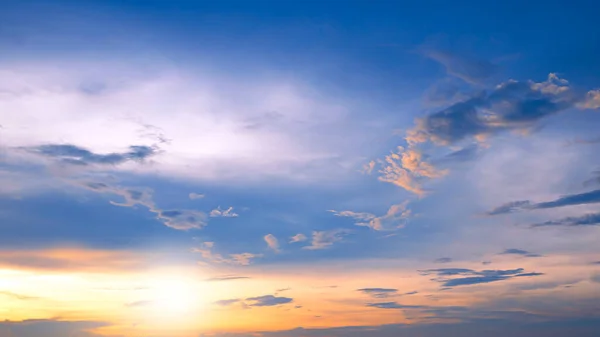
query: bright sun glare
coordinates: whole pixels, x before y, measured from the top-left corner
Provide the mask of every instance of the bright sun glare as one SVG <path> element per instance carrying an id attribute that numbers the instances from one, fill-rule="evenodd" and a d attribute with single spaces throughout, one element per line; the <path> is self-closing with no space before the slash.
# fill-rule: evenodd
<path id="1" fill-rule="evenodd" d="M 182 279 L 165 279 L 157 282 L 153 288 L 153 306 L 163 314 L 183 314 L 192 311 L 198 304 L 197 290 L 190 281 Z"/>

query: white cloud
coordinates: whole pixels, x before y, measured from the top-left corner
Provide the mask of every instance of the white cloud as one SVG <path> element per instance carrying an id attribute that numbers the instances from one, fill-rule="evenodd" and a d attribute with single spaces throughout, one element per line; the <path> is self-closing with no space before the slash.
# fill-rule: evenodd
<path id="1" fill-rule="evenodd" d="M 273 235 L 272 234 L 268 234 L 264 236 L 264 239 L 270 249 L 271 249 L 275 252 L 279 252 L 280 251 L 278 239 Z"/>
<path id="2" fill-rule="evenodd" d="M 203 194 L 193 193 L 193 192 L 189 194 L 189 198 L 192 200 L 201 199 L 205 197 L 205 195 Z"/>
<path id="3" fill-rule="evenodd" d="M 217 209 L 213 209 L 210 213 L 210 216 L 213 217 L 237 217 L 240 215 L 234 212 L 233 211 L 233 207 L 230 207 L 224 210 L 222 210 L 219 206 Z"/>

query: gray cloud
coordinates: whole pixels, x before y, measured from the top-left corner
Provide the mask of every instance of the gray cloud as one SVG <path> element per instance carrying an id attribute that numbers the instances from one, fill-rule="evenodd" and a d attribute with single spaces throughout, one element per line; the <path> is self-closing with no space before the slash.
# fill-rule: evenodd
<path id="1" fill-rule="evenodd" d="M 0 337 L 62 337 L 66 336 L 89 337 L 100 337 L 100 335 L 89 332 L 90 330 L 108 326 L 108 323 L 95 321 L 65 321 L 41 319 L 38 320 L 32 319 L 17 322 L 7 321 L 0 321 Z"/>
<path id="2" fill-rule="evenodd" d="M 82 166 L 93 165 L 117 165 L 122 164 L 128 161 L 142 161 L 157 154 L 159 150 L 155 147 L 145 146 L 130 146 L 128 151 L 119 153 L 98 154 L 77 146 L 69 144 L 48 144 L 34 147 L 22 148 L 30 153 L 45 157 L 57 159 L 62 163 Z"/>
<path id="3" fill-rule="evenodd" d="M 270 306 L 274 306 L 293 302 L 293 298 L 283 297 L 278 297 L 271 295 L 265 295 L 261 296 L 248 298 L 245 300 L 248 301 L 253 302 L 248 305 L 250 306 L 257 307 Z"/>
<path id="4" fill-rule="evenodd" d="M 433 261 L 436 263 L 449 263 L 453 261 L 452 258 L 446 257 L 441 257 L 443 258 L 439 258 Z"/>
<path id="5" fill-rule="evenodd" d="M 568 226 L 572 227 L 581 226 L 595 226 L 600 225 L 600 213 L 591 213 L 576 217 L 568 217 L 557 220 L 547 221 L 542 223 L 532 224 L 531 227 L 559 226 Z"/>
<path id="6" fill-rule="evenodd" d="M 512 248 L 511 249 L 507 249 L 499 254 L 502 255 L 521 255 L 527 257 L 540 257 L 541 255 L 533 253 L 524 250 Z"/>
<path id="7" fill-rule="evenodd" d="M 385 302 L 381 303 L 368 303 L 367 306 L 369 307 L 373 307 L 383 309 L 422 309 L 427 307 L 425 306 L 407 305 L 403 305 L 396 302 Z"/>
<path id="8" fill-rule="evenodd" d="M 358 289 L 356 290 L 363 293 L 376 298 L 386 298 L 397 294 L 398 289 L 388 288 L 361 288 L 363 289 Z"/>
<path id="9" fill-rule="evenodd" d="M 229 306 L 233 304 L 237 303 L 241 301 L 240 299 L 228 299 L 224 300 L 220 300 L 213 303 L 222 306 Z"/>

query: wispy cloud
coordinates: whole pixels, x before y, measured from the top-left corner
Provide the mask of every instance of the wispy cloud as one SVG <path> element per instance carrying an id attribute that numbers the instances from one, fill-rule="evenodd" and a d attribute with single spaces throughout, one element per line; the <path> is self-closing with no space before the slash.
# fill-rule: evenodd
<path id="1" fill-rule="evenodd" d="M 206 279 L 206 281 L 211 282 L 216 282 L 227 281 L 238 280 L 249 279 L 251 278 L 246 276 L 230 275 L 222 275 L 224 276 L 219 276 L 213 277 Z"/>
<path id="2" fill-rule="evenodd" d="M 253 259 L 259 258 L 263 255 L 244 252 L 246 253 L 238 253 L 230 254 L 226 257 L 220 254 L 213 251 L 215 246 L 215 242 L 202 242 L 199 247 L 192 248 L 192 252 L 197 253 L 201 255 L 203 259 L 215 263 L 223 263 L 237 265 L 249 265 Z"/>
<path id="3" fill-rule="evenodd" d="M 502 255 L 519 255 L 527 257 L 541 257 L 541 255 L 535 253 L 527 252 L 529 251 L 519 249 L 511 248 L 512 249 L 507 249 L 500 253 Z"/>
<path id="4" fill-rule="evenodd" d="M 553 220 L 540 223 L 532 224 L 531 227 L 561 226 L 567 226 L 571 227 L 582 226 L 596 226 L 600 225 L 600 213 L 590 213 L 581 216 L 575 217 L 568 217 L 556 220 Z"/>
<path id="5" fill-rule="evenodd" d="M 28 152 L 40 156 L 55 159 L 64 164 L 79 165 L 83 166 L 92 165 L 117 165 L 122 164 L 128 161 L 136 161 L 141 162 L 148 158 L 152 157 L 158 153 L 158 148 L 147 146 L 130 146 L 128 151 L 120 153 L 115 152 L 113 153 L 99 154 L 78 146 L 69 144 L 49 144 L 33 147 L 21 148 Z"/>
<path id="6" fill-rule="evenodd" d="M 433 261 L 436 263 L 449 263 L 453 261 L 453 259 L 448 257 L 441 257 L 443 258 L 439 258 Z"/>
<path id="7" fill-rule="evenodd" d="M 386 298 L 392 296 L 397 295 L 397 293 L 398 289 L 390 288 L 361 288 L 363 289 L 358 289 L 356 290 L 360 292 L 368 295 L 375 298 Z"/>
<path id="8" fill-rule="evenodd" d="M 504 270 L 488 270 L 476 271 L 471 269 L 455 268 L 445 268 L 441 269 L 432 269 L 420 271 L 422 275 L 436 274 L 439 278 L 433 280 L 440 282 L 442 287 L 451 288 L 457 286 L 472 285 L 479 284 L 502 281 L 510 279 L 514 277 L 530 277 L 544 275 L 541 273 L 533 273 L 531 272 L 525 273 L 523 268 Z M 450 276 L 462 276 L 455 278 L 447 278 Z"/>
<path id="9" fill-rule="evenodd" d="M 205 196 L 206 195 L 202 194 L 191 192 L 193 193 L 189 193 L 189 199 L 193 200 L 200 199 L 204 198 Z"/>
<path id="10" fill-rule="evenodd" d="M 412 215 L 411 210 L 407 209 L 408 201 L 390 207 L 385 215 L 380 216 L 376 216 L 373 214 L 364 212 L 342 211 L 329 210 L 337 216 L 353 218 L 358 226 L 365 226 L 378 231 L 392 231 L 403 227 L 411 216 Z"/>

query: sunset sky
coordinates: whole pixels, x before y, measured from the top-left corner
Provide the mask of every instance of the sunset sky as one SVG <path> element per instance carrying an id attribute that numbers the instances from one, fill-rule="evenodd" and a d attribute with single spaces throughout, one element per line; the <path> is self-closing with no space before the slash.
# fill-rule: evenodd
<path id="1" fill-rule="evenodd" d="M 379 1 L 1 0 L 0 9 L 0 337 L 507 337 L 597 337 L 600 327 L 600 3 L 596 1 Z"/>

